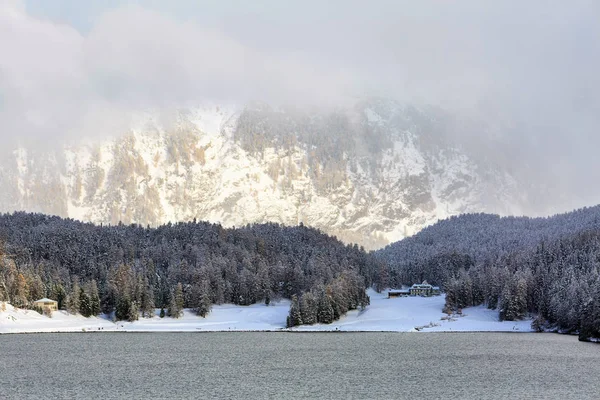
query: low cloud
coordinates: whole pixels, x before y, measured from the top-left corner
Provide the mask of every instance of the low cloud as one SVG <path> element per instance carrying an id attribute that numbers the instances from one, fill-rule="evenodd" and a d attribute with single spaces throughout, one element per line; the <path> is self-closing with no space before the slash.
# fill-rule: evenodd
<path id="1" fill-rule="evenodd" d="M 188 106 L 208 101 L 215 103 L 244 103 L 254 100 L 282 103 L 316 104 L 337 102 L 350 83 L 350 77 L 338 69 L 317 65 L 299 52 L 268 53 L 242 44 L 218 31 L 183 22 L 137 6 L 126 6 L 104 13 L 85 36 L 70 26 L 32 17 L 15 1 L 0 11 L 0 46 L 3 56 L 0 62 L 0 91 L 1 95 L 0 124 L 3 137 L 31 140 L 100 135 L 110 132 L 117 121 L 126 121 L 128 113 L 135 110 Z"/>
<path id="2" fill-rule="evenodd" d="M 267 0 L 225 6 L 222 2 L 115 0 L 103 8 L 98 3 L 71 2 L 82 14 L 78 20 L 59 19 L 47 12 L 53 7 L 40 1 L 3 0 L 0 8 L 0 136 L 5 143 L 16 140 L 52 144 L 60 139 L 110 135 L 126 127 L 131 111 L 186 106 L 204 102 L 241 104 L 253 100 L 300 105 L 336 105 L 360 96 L 381 95 L 409 102 L 435 104 L 465 117 L 484 120 L 506 142 L 527 146 L 527 163 L 537 176 L 548 172 L 560 180 L 556 186 L 583 195 L 585 183 L 600 177 L 595 153 L 600 141 L 600 76 L 600 3 L 593 0 L 557 1 L 429 0 L 417 1 L 318 1 L 286 2 Z M 74 22 L 89 21 L 84 30 Z M 44 6 L 44 12 L 35 11 L 35 4 Z M 57 7 L 70 3 L 62 0 Z"/>

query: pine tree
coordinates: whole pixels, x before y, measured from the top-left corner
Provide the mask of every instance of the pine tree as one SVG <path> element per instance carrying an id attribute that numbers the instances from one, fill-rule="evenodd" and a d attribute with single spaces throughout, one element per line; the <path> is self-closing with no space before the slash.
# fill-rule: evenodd
<path id="1" fill-rule="evenodd" d="M 170 317 L 175 318 L 179 318 L 181 315 L 181 310 L 178 309 L 177 304 L 175 300 L 175 295 L 173 291 L 170 296 L 170 300 L 167 309 L 167 315 Z"/>
<path id="2" fill-rule="evenodd" d="M 183 312 L 184 301 L 183 288 L 181 283 L 178 283 L 175 290 L 171 295 L 171 300 L 169 304 L 168 311 L 169 316 L 173 318 L 180 318 Z"/>
<path id="3" fill-rule="evenodd" d="M 131 301 L 129 304 L 129 308 L 127 311 L 127 320 L 130 322 L 137 321 L 139 318 L 139 310 L 138 303 L 135 301 Z"/>
<path id="4" fill-rule="evenodd" d="M 446 283 L 444 288 L 446 294 L 445 305 L 445 309 L 450 313 L 460 308 L 459 305 L 459 290 L 460 284 L 456 278 L 453 278 Z"/>
<path id="5" fill-rule="evenodd" d="M 14 293 L 11 300 L 14 306 L 19 307 L 26 307 L 28 303 L 28 297 L 29 289 L 26 278 L 22 273 L 18 273 L 15 284 Z"/>
<path id="6" fill-rule="evenodd" d="M 579 340 L 584 341 L 588 341 L 592 338 L 600 339 L 600 279 L 596 283 L 596 287 L 592 297 L 589 297 L 582 307 L 581 314 L 581 320 L 580 324 L 581 326 L 579 334 Z"/>
<path id="7" fill-rule="evenodd" d="M 518 315 L 518 309 L 516 299 L 511 287 L 510 283 L 507 283 L 503 289 L 500 304 L 499 317 L 500 321 L 513 321 L 517 319 Z"/>
<path id="8" fill-rule="evenodd" d="M 66 304 L 67 296 L 66 292 L 62 284 L 56 282 L 53 286 L 52 293 L 52 297 L 57 301 L 59 310 L 62 310 L 66 308 Z"/>
<path id="9" fill-rule="evenodd" d="M 380 293 L 384 290 L 390 287 L 390 283 L 389 282 L 390 279 L 389 274 L 388 267 L 387 265 L 382 263 L 379 267 L 379 269 L 375 283 L 375 290 L 379 293 Z"/>
<path id="10" fill-rule="evenodd" d="M 8 293 L 7 295 L 6 285 L 4 281 L 4 278 L 1 274 L 0 276 L 0 302 L 4 302 L 8 300 Z M 1 258 L 1 254 L 0 256 Z"/>
<path id="11" fill-rule="evenodd" d="M 334 321 L 334 311 L 331 299 L 329 295 L 323 290 L 319 293 L 318 304 L 318 310 L 317 317 L 319 323 L 328 324 Z"/>
<path id="12" fill-rule="evenodd" d="M 290 309 L 289 313 L 289 317 L 287 320 L 287 325 L 288 327 L 292 327 L 302 325 L 301 313 L 299 305 L 297 296 L 293 294 L 291 301 Z"/>
<path id="13" fill-rule="evenodd" d="M 363 310 L 370 305 L 370 296 L 367 295 L 365 290 L 362 290 L 363 296 L 359 304 L 360 309 Z"/>
<path id="14" fill-rule="evenodd" d="M 203 280 L 201 286 L 201 293 L 200 297 L 199 304 L 196 311 L 197 315 L 204 317 L 211 311 L 212 303 L 210 293 L 210 286 L 208 280 Z"/>
<path id="15" fill-rule="evenodd" d="M 80 309 L 80 287 L 77 279 L 75 278 L 73 281 L 72 289 L 68 299 L 67 310 L 69 313 L 74 314 L 78 313 Z"/>
<path id="16" fill-rule="evenodd" d="M 100 300 L 101 308 L 101 312 L 108 315 L 115 311 L 117 306 L 118 300 L 117 292 L 115 287 L 111 282 L 107 282 L 104 287 L 102 291 L 101 302 Z"/>
<path id="17" fill-rule="evenodd" d="M 130 316 L 130 311 L 132 307 L 132 302 L 128 296 L 121 296 L 117 301 L 115 312 L 115 316 L 116 320 L 129 320 Z"/>
<path id="18" fill-rule="evenodd" d="M 34 301 L 42 298 L 46 296 L 45 292 L 45 288 L 40 276 L 36 274 L 30 281 L 29 285 L 29 299 Z"/>
<path id="19" fill-rule="evenodd" d="M 515 284 L 515 294 L 514 292 L 515 299 L 516 315 L 516 319 L 521 319 L 525 317 L 527 313 L 527 284 L 526 280 L 522 277 L 516 279 L 517 280 Z"/>
<path id="20" fill-rule="evenodd" d="M 145 277 L 142 283 L 142 287 L 140 293 L 141 298 L 140 301 L 140 310 L 144 318 L 150 318 L 154 316 L 155 309 L 154 298 L 154 294 L 149 284 L 147 277 Z"/>
<path id="21" fill-rule="evenodd" d="M 310 292 L 306 292 L 301 296 L 300 301 L 301 318 L 304 324 L 311 325 L 317 323 L 317 306 L 316 301 L 314 295 Z"/>
<path id="22" fill-rule="evenodd" d="M 90 283 L 89 287 L 90 307 L 91 315 L 96 316 L 100 314 L 101 310 L 100 298 L 99 295 L 96 281 L 92 280 Z"/>
<path id="23" fill-rule="evenodd" d="M 90 298 L 86 292 L 82 289 L 84 288 L 80 288 L 79 297 L 79 312 L 82 316 L 86 317 L 90 317 L 92 314 L 92 310 Z"/>
<path id="24" fill-rule="evenodd" d="M 178 283 L 175 292 L 175 299 L 178 310 L 183 311 L 184 305 L 184 298 L 183 287 L 181 283 Z"/>

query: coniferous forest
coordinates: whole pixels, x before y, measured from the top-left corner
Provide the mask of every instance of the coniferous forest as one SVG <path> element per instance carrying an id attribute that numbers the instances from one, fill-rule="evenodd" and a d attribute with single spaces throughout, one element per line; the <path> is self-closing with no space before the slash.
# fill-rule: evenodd
<path id="1" fill-rule="evenodd" d="M 60 308 L 86 316 L 112 312 L 117 320 L 134 320 L 141 316 L 151 316 L 158 307 L 163 315 L 179 318 L 184 308 L 192 308 L 199 316 L 207 316 L 213 304 L 229 303 L 247 305 L 286 298 L 291 300 L 287 326 L 334 322 L 349 310 L 366 307 L 370 302 L 365 290 L 372 286 L 379 291 L 426 280 L 444 288 L 447 312 L 482 304 L 498 311 L 500 320 L 514 320 L 534 316 L 533 326 L 537 329 L 579 334 L 582 341 L 600 337 L 600 206 L 546 218 L 506 217 L 484 214 L 468 214 L 441 221 L 413 236 L 370 254 L 355 245 L 347 245 L 312 228 L 262 224 L 230 229 L 204 222 L 176 223 L 153 228 L 134 225 L 100 226 L 38 214 L 17 213 L 0 215 L 0 301 L 7 301 L 18 307 L 30 307 L 34 300 L 47 296 L 57 300 Z"/>
<path id="2" fill-rule="evenodd" d="M 446 308 L 449 312 L 465 307 L 484 304 L 493 309 L 498 309 L 500 320 L 514 320 L 529 316 L 536 316 L 532 326 L 539 330 L 552 330 L 569 333 L 578 333 L 582 340 L 600 337 L 600 205 L 546 218 L 504 217 L 482 214 L 463 215 L 439 222 L 412 237 L 391 245 L 376 253 L 384 265 L 375 280 L 375 285 L 380 287 L 393 286 L 424 280 L 442 286 L 446 294 Z"/>
<path id="3" fill-rule="evenodd" d="M 291 299 L 294 305 L 299 298 L 305 306 L 309 297 L 313 295 L 310 309 L 303 306 L 304 319 L 297 317 L 289 319 L 289 326 L 313 322 L 332 322 L 348 310 L 366 306 L 370 302 L 364 289 L 371 285 L 373 272 L 378 261 L 356 246 L 347 245 L 314 229 L 302 226 L 285 227 L 275 224 L 253 225 L 237 229 L 225 229 L 218 225 L 202 222 L 169 224 L 155 228 L 144 228 L 137 225 L 100 226 L 39 214 L 15 213 L 0 216 L 0 301 L 7 301 L 18 307 L 29 307 L 35 300 L 48 296 L 58 301 L 59 308 L 87 316 L 114 312 L 116 320 L 136 320 L 140 316 L 152 316 L 156 307 L 161 309 L 161 314 L 179 318 L 184 308 L 193 308 L 199 316 L 207 316 L 213 304 L 229 303 L 247 305 L 262 302 L 267 304 L 280 298 Z"/>

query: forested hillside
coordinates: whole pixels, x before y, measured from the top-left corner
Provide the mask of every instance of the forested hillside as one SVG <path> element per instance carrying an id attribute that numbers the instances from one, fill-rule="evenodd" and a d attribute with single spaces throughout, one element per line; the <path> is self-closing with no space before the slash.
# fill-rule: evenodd
<path id="1" fill-rule="evenodd" d="M 204 317 L 214 304 L 229 303 L 247 305 L 282 298 L 292 299 L 288 326 L 332 322 L 349 310 L 369 305 L 365 289 L 373 284 L 377 290 L 425 281 L 443 286 L 448 310 L 483 304 L 499 309 L 499 319 L 514 320 L 529 315 L 538 315 L 534 323 L 537 328 L 579 333 L 582 339 L 600 338 L 600 206 L 548 218 L 505 218 L 483 214 L 464 215 L 439 222 L 416 235 L 371 255 L 311 228 L 262 224 L 230 229 L 204 222 L 168 224 L 153 229 L 134 225 L 101 226 L 38 214 L 17 213 L 0 215 L 0 301 L 7 301 L 18 307 L 30 307 L 33 301 L 46 296 L 58 300 L 60 308 L 86 315 L 115 312 L 115 318 L 132 320 L 153 314 L 155 308 L 162 308 L 167 316 L 178 317 L 183 308 L 191 308 Z"/>
<path id="2" fill-rule="evenodd" d="M 566 332 L 580 332 L 580 338 L 600 337 L 600 207 L 596 206 L 548 218 L 504 217 L 482 214 L 465 215 L 444 220 L 411 237 L 377 252 L 377 256 L 386 263 L 376 278 L 376 287 L 397 286 L 425 280 L 443 286 L 446 292 L 446 303 L 448 310 L 482 304 L 499 309 L 499 318 L 503 320 L 519 319 L 530 313 L 539 315 L 534 323 L 540 329 L 555 329 Z"/>
<path id="3" fill-rule="evenodd" d="M 115 312 L 117 319 L 137 319 L 139 314 L 151 315 L 155 308 L 164 308 L 169 316 L 178 317 L 183 308 L 194 308 L 201 317 L 209 312 L 212 304 L 230 303 L 245 305 L 281 298 L 293 299 L 308 291 L 316 295 L 315 313 L 327 315 L 332 311 L 331 320 L 354 308 L 368 304 L 365 288 L 371 284 L 376 260 L 356 246 L 349 246 L 314 229 L 301 226 L 285 227 L 275 224 L 253 225 L 236 229 L 225 229 L 219 225 L 202 222 L 167 224 L 154 229 L 134 225 L 100 226 L 39 214 L 15 213 L 0 215 L 0 301 L 7 301 L 18 307 L 29 307 L 34 300 L 47 296 L 57 300 L 60 308 L 86 315 Z M 318 310 L 320 304 L 328 309 Z"/>

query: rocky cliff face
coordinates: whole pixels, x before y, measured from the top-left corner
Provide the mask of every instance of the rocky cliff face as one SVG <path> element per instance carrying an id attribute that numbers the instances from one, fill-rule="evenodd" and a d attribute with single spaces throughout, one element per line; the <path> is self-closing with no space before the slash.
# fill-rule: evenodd
<path id="1" fill-rule="evenodd" d="M 312 112 L 276 109 L 258 105 L 239 110 L 211 107 L 180 111 L 169 124 L 161 122 L 151 115 L 142 115 L 129 131 L 114 139 L 61 148 L 60 152 L 20 147 L 0 167 L 0 211 L 22 210 L 36 211 L 100 223 L 135 223 L 152 225 L 196 219 L 219 222 L 227 227 L 269 221 L 292 225 L 303 223 L 371 249 L 405 237 L 442 218 L 462 212 L 518 213 L 524 200 L 517 180 L 505 169 L 485 160 L 455 141 L 449 127 L 458 128 L 436 110 L 407 107 L 388 101 L 370 100 L 342 110 Z"/>

